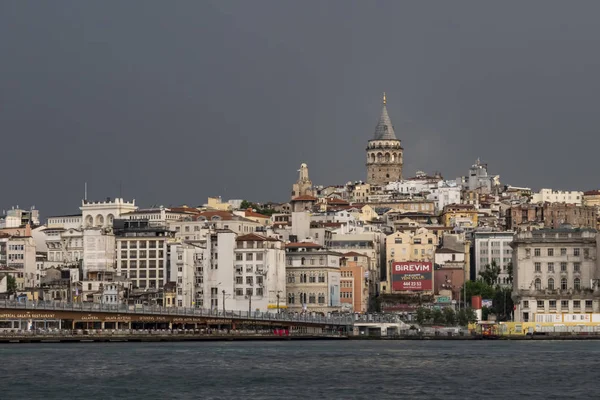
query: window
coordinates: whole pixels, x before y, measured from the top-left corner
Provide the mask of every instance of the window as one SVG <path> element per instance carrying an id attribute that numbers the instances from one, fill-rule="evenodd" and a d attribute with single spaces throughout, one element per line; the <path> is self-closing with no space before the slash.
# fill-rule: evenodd
<path id="1" fill-rule="evenodd" d="M 289 293 L 288 296 L 288 304 L 295 304 L 295 297 L 294 293 Z"/>
<path id="2" fill-rule="evenodd" d="M 538 300 L 537 303 L 537 308 L 542 308 L 543 310 L 544 306 L 544 301 L 542 300 Z"/>
<path id="3" fill-rule="evenodd" d="M 529 308 L 529 301 L 523 301 L 523 308 Z"/>
<path id="4" fill-rule="evenodd" d="M 552 248 L 548 248 L 547 251 L 547 255 L 550 256 L 554 256 L 554 249 Z"/>
<path id="5" fill-rule="evenodd" d="M 560 250 L 560 254 L 561 256 L 565 256 L 567 253 L 567 249 L 565 248 L 561 248 Z"/>
<path id="6" fill-rule="evenodd" d="M 550 300 L 549 303 L 549 308 L 552 309 L 556 309 L 556 300 Z"/>
<path id="7" fill-rule="evenodd" d="M 535 289 L 537 290 L 541 290 L 541 281 L 538 277 L 535 281 Z"/>
<path id="8" fill-rule="evenodd" d="M 534 251 L 534 256 L 539 257 L 541 254 L 541 250 L 539 248 L 535 248 Z"/>
<path id="9" fill-rule="evenodd" d="M 246 288 L 246 295 L 251 297 L 253 294 L 253 289 L 251 288 Z"/>
<path id="10" fill-rule="evenodd" d="M 238 296 L 243 296 L 243 289 L 241 288 L 237 288 L 235 291 L 235 295 Z"/>
<path id="11" fill-rule="evenodd" d="M 574 289 L 576 290 L 580 290 L 581 288 L 581 282 L 580 278 L 575 278 L 574 281 Z"/>
<path id="12" fill-rule="evenodd" d="M 253 277 L 249 276 L 247 277 L 246 278 L 246 284 L 251 285 L 253 285 Z"/>
<path id="13" fill-rule="evenodd" d="M 535 272 L 541 272 L 541 263 L 539 262 L 535 262 Z"/>
<path id="14" fill-rule="evenodd" d="M 263 259 L 263 253 L 257 253 L 256 256 L 256 260 L 258 261 L 262 261 Z"/>
<path id="15" fill-rule="evenodd" d="M 236 282 L 234 283 L 239 284 L 243 284 L 243 277 L 239 276 L 236 277 Z"/>
<path id="16" fill-rule="evenodd" d="M 584 258 L 588 259 L 590 255 L 590 253 L 589 248 L 584 248 Z"/>
<path id="17" fill-rule="evenodd" d="M 554 279 L 549 277 L 547 286 L 549 290 L 554 290 Z"/>
<path id="18" fill-rule="evenodd" d="M 243 254 L 241 253 L 237 253 L 236 256 L 236 261 L 243 261 Z"/>
<path id="19" fill-rule="evenodd" d="M 305 265 L 306 261 L 305 257 L 302 257 L 301 260 L 301 265 Z"/>
<path id="20" fill-rule="evenodd" d="M 309 296 L 309 303 L 313 304 L 316 303 L 316 297 L 314 293 L 311 293 Z"/>
<path id="21" fill-rule="evenodd" d="M 414 240 L 414 244 L 421 244 L 421 238 L 415 238 Z"/>
<path id="22" fill-rule="evenodd" d="M 300 283 L 306 283 L 307 281 L 307 277 L 306 273 L 301 273 L 300 276 Z"/>
<path id="23" fill-rule="evenodd" d="M 575 272 L 579 273 L 580 271 L 580 264 L 579 262 L 575 262 L 574 265 L 574 272 Z"/>
<path id="24" fill-rule="evenodd" d="M 550 262 L 548 264 L 548 272 L 554 272 L 554 263 Z"/>
<path id="25" fill-rule="evenodd" d="M 318 303 L 320 304 L 324 304 L 325 302 L 325 295 L 323 293 L 319 293 L 318 299 Z"/>
<path id="26" fill-rule="evenodd" d="M 433 244 L 433 239 L 432 238 L 428 238 L 428 244 Z"/>
<path id="27" fill-rule="evenodd" d="M 561 300 L 561 309 L 564 310 L 568 310 L 569 306 L 569 301 L 567 300 Z"/>
<path id="28" fill-rule="evenodd" d="M 574 300 L 573 303 L 573 308 L 575 309 L 579 309 L 581 307 L 581 303 L 580 300 Z"/>
<path id="29" fill-rule="evenodd" d="M 567 280 L 566 278 L 562 278 L 561 281 L 561 290 L 567 290 Z"/>
<path id="30" fill-rule="evenodd" d="M 293 274 L 289 274 L 287 278 L 287 282 L 290 283 L 295 283 L 295 275 Z"/>
<path id="31" fill-rule="evenodd" d="M 587 309 L 591 309 L 593 304 L 592 301 L 593 300 L 586 300 L 585 303 L 585 308 Z"/>
<path id="32" fill-rule="evenodd" d="M 263 278 L 263 276 L 257 276 L 256 278 L 256 282 L 258 285 L 262 285 L 264 283 Z"/>
<path id="33" fill-rule="evenodd" d="M 246 261 L 252 261 L 253 259 L 253 253 L 247 253 L 246 256 Z"/>
<path id="34" fill-rule="evenodd" d="M 325 274 L 323 273 L 319 273 L 318 282 L 320 283 L 324 283 L 325 281 Z"/>
<path id="35" fill-rule="evenodd" d="M 566 272 L 567 270 L 567 263 L 565 262 L 561 262 L 560 265 L 561 272 Z"/>
<path id="36" fill-rule="evenodd" d="M 573 255 L 576 256 L 580 256 L 580 249 L 578 248 L 574 248 L 573 251 Z"/>
<path id="37" fill-rule="evenodd" d="M 402 244 L 402 238 L 395 238 L 395 244 Z"/>

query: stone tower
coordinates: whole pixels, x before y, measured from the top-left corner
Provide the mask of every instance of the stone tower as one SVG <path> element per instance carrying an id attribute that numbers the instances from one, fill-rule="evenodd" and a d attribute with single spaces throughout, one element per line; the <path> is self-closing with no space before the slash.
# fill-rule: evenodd
<path id="1" fill-rule="evenodd" d="M 293 199 L 300 196 L 313 196 L 313 187 L 312 182 L 309 177 L 307 164 L 302 163 L 299 170 L 298 169 L 299 174 L 299 178 L 297 182 L 293 185 L 291 197 Z"/>
<path id="2" fill-rule="evenodd" d="M 376 127 L 373 139 L 369 140 L 368 145 L 366 150 L 367 154 L 367 183 L 374 185 L 384 185 L 390 182 L 397 181 L 402 179 L 403 156 L 403 151 L 400 140 L 396 138 L 392 123 L 389 117 L 386 106 L 386 96 L 384 92 L 383 97 L 383 106 L 379 121 Z"/>

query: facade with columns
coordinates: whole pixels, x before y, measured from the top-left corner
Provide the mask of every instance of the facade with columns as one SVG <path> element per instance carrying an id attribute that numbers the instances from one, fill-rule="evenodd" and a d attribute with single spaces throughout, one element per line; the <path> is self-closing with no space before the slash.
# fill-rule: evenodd
<path id="1" fill-rule="evenodd" d="M 403 156 L 403 150 L 400 140 L 396 137 L 392 123 L 387 111 L 387 103 L 385 93 L 383 99 L 383 106 L 379 121 L 376 127 L 373 139 L 369 140 L 368 145 L 366 150 L 367 154 L 367 183 L 371 185 L 384 185 L 390 182 L 398 181 L 402 179 Z"/>

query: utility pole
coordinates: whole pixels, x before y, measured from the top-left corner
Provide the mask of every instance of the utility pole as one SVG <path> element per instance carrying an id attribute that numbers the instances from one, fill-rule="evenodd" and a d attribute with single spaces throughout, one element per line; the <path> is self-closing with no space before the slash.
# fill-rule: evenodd
<path id="1" fill-rule="evenodd" d="M 280 297 L 279 290 L 276 295 L 277 301 L 277 314 L 281 313 L 280 312 L 279 303 Z"/>
<path id="2" fill-rule="evenodd" d="M 224 290 L 222 290 L 223 300 L 223 314 L 225 314 L 225 299 L 226 291 Z"/>
<path id="3" fill-rule="evenodd" d="M 248 295 L 249 303 L 248 316 L 252 315 L 251 314 L 251 301 L 252 295 L 250 292 Z"/>

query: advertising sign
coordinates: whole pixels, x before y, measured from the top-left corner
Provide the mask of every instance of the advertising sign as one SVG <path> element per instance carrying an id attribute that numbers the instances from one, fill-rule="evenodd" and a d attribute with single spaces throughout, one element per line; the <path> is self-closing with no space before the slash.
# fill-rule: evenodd
<path id="1" fill-rule="evenodd" d="M 431 262 L 410 261 L 408 262 L 394 262 L 392 266 L 392 287 L 394 291 L 430 291 L 433 287 L 433 267 Z"/>
<path id="2" fill-rule="evenodd" d="M 490 299 L 483 299 L 482 302 L 482 307 L 491 308 L 493 307 L 493 301 Z"/>

